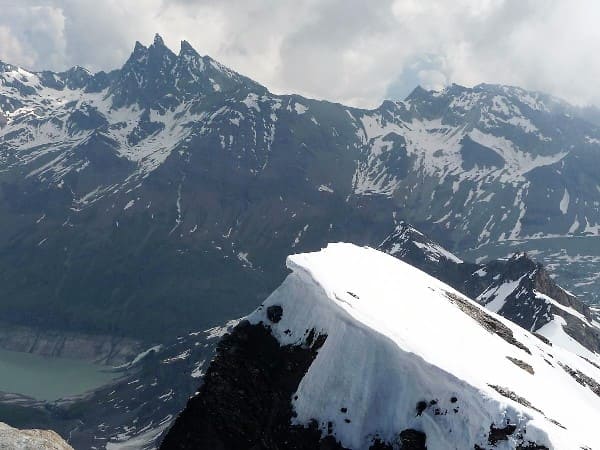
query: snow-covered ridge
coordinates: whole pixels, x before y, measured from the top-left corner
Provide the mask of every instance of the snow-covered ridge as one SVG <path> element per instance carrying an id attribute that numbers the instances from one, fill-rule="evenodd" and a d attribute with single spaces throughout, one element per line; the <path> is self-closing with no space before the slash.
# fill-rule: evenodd
<path id="1" fill-rule="evenodd" d="M 274 336 L 283 344 L 302 344 L 311 329 L 328 337 L 298 388 L 293 403 L 300 425 L 316 419 L 325 435 L 330 421 L 333 435 L 345 446 L 354 449 L 368 448 L 375 437 L 390 442 L 404 429 L 414 429 L 426 433 L 428 449 L 489 447 L 490 427 L 502 428 L 509 424 L 516 427 L 500 445 L 507 449 L 531 442 L 557 449 L 600 448 L 600 439 L 593 427 L 600 418 L 599 380 L 600 370 L 580 357 L 560 348 L 551 347 L 526 331 L 480 306 L 443 283 L 392 257 L 369 248 L 362 248 L 349 244 L 332 244 L 319 252 L 289 256 L 287 265 L 293 272 L 285 281 L 249 319 L 253 323 L 269 323 Z M 270 323 L 266 310 L 275 304 L 283 308 L 283 316 L 277 323 Z M 583 374 L 581 385 L 573 374 Z M 414 408 L 426 401 L 420 413 Z"/>

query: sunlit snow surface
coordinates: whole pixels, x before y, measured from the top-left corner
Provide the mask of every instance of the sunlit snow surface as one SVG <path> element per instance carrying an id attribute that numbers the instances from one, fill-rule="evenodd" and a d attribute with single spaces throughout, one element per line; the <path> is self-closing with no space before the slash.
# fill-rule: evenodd
<path id="1" fill-rule="evenodd" d="M 426 432 L 428 449 L 471 448 L 476 444 L 486 446 L 490 425 L 504 426 L 507 419 L 524 431 L 526 439 L 558 449 L 600 448 L 600 436 L 595 429 L 600 420 L 600 398 L 587 387 L 577 383 L 558 363 L 564 364 L 600 381 L 600 370 L 576 355 L 557 347 L 551 347 L 519 327 L 491 312 L 485 312 L 512 330 L 515 339 L 530 350 L 530 354 L 490 332 L 456 306 L 447 295 L 466 298 L 441 282 L 390 256 L 371 249 L 339 243 L 318 252 L 289 256 L 287 264 L 293 272 L 250 318 L 251 322 L 269 322 L 265 315 L 266 307 L 276 304 L 283 306 L 283 319 L 272 327 L 274 336 L 283 344 L 303 343 L 309 329 L 328 335 L 327 339 L 299 386 L 293 405 L 298 415 L 296 421 L 304 425 L 315 417 L 325 431 L 330 420 L 336 436 L 343 445 L 355 449 L 368 448 L 374 435 L 390 441 L 402 429 L 412 428 Z M 542 413 L 501 396 L 490 385 L 501 386 L 524 398 Z M 429 408 L 420 416 L 416 416 L 415 405 L 421 401 L 437 400 L 437 407 L 448 414 L 434 415 Z M 533 375 L 509 361 L 507 356 L 520 360 L 533 367 Z M 495 448 L 516 448 L 512 437 Z M 484 312 L 483 308 L 468 299 L 467 302 Z M 457 403 L 450 403 L 453 396 L 458 398 Z M 590 355 L 599 363 L 598 355 Z M 549 420 L 562 424 L 564 429 Z"/>

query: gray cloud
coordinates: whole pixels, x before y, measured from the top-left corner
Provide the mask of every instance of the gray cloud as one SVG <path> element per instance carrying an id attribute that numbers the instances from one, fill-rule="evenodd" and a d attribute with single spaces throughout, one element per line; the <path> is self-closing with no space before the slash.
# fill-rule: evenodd
<path id="1" fill-rule="evenodd" d="M 375 106 L 386 97 L 403 97 L 417 84 L 434 89 L 451 82 L 468 85 L 484 82 L 511 84 L 548 92 L 574 102 L 600 104 L 600 89 L 596 81 L 600 76 L 600 61 L 596 56 L 600 47 L 600 4 L 594 0 L 433 0 L 164 0 L 0 0 L 0 59 L 35 69 L 63 70 L 73 65 L 81 65 L 94 70 L 110 70 L 123 64 L 136 40 L 149 42 L 155 32 L 161 33 L 167 44 L 176 49 L 181 39 L 188 39 L 202 54 L 207 54 L 266 85 L 275 92 L 292 92 L 362 106 Z"/>

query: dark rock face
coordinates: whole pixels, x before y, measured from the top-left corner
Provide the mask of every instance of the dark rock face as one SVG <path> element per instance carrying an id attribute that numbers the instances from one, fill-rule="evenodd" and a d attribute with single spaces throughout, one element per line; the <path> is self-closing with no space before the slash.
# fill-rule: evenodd
<path id="1" fill-rule="evenodd" d="M 510 360 L 514 364 L 527 372 L 533 375 L 535 373 L 533 367 L 530 365 L 519 359 L 507 356 L 507 359 Z"/>
<path id="2" fill-rule="evenodd" d="M 465 137 L 462 141 L 461 153 L 462 159 L 462 166 L 463 170 L 470 170 L 476 167 L 480 168 L 489 167 L 502 168 L 505 164 L 504 159 L 497 153 L 491 149 L 479 144 L 468 137 Z"/>
<path id="3" fill-rule="evenodd" d="M 423 432 L 411 429 L 406 429 L 401 432 L 393 444 L 387 443 L 379 439 L 375 439 L 369 450 L 427 450 L 426 443 L 426 436 Z"/>
<path id="4" fill-rule="evenodd" d="M 491 425 L 488 437 L 488 443 L 495 446 L 499 442 L 508 440 L 508 437 L 512 435 L 516 430 L 517 426 L 512 424 L 508 424 L 503 427 L 496 427 L 495 425 Z"/>
<path id="5" fill-rule="evenodd" d="M 515 338 L 512 330 L 496 319 L 479 308 L 464 300 L 460 297 L 451 293 L 447 293 L 448 298 L 453 302 L 464 312 L 475 320 L 485 329 L 491 333 L 496 334 L 510 344 L 531 354 L 531 351 L 523 344 Z"/>
<path id="6" fill-rule="evenodd" d="M 541 413 L 542 411 L 537 408 L 524 398 L 518 395 L 509 389 L 507 388 L 495 385 L 488 385 L 503 396 L 520 404 L 535 410 Z"/>
<path id="7" fill-rule="evenodd" d="M 400 448 L 402 450 L 427 450 L 426 443 L 426 437 L 425 433 L 416 430 L 410 429 L 406 429 L 401 432 L 399 436 L 401 445 Z"/>
<path id="8" fill-rule="evenodd" d="M 166 436 L 160 448 L 164 450 L 207 449 L 230 450 L 245 449 L 332 449 L 343 449 L 331 436 L 323 438 L 316 423 L 304 428 L 289 425 L 293 415 L 291 403 L 292 396 L 326 338 L 322 336 L 317 336 L 311 346 L 280 346 L 267 327 L 243 322 L 219 343 L 217 356 L 208 371 L 197 396 L 193 397 Z"/>
<path id="9" fill-rule="evenodd" d="M 423 432 L 411 429 L 406 429 L 401 432 L 393 444 L 387 443 L 379 439 L 375 439 L 369 450 L 427 450 L 426 443 L 426 436 Z"/>
<path id="10" fill-rule="evenodd" d="M 292 407 L 292 396 L 327 337 L 310 331 L 303 346 L 281 346 L 271 334 L 268 326 L 263 324 L 253 325 L 244 320 L 218 344 L 217 354 L 206 375 L 197 395 L 192 398 L 166 435 L 160 447 L 161 450 L 211 449 L 222 450 L 277 450 L 281 449 L 300 450 L 344 450 L 332 434 L 332 424 L 328 425 L 330 435 L 323 436 L 318 423 L 314 420 L 306 427 L 290 425 L 294 414 Z M 426 435 L 422 432 L 407 428 L 399 433 L 392 444 L 375 438 L 370 449 L 383 449 L 426 450 Z"/>
<path id="11" fill-rule="evenodd" d="M 518 431 L 516 425 L 507 423 L 503 426 L 497 426 L 493 424 L 490 426 L 490 430 L 488 434 L 488 443 L 491 447 L 485 447 L 476 444 L 473 450 L 491 450 L 497 446 L 497 444 L 507 440 L 511 437 L 515 437 L 517 441 L 516 450 L 525 450 L 529 449 L 534 450 L 549 450 L 548 447 L 530 441 L 524 440 L 522 434 Z"/>
<path id="12" fill-rule="evenodd" d="M 564 364 L 560 364 L 563 369 L 574 379 L 583 386 L 587 386 L 593 393 L 600 397 L 600 382 L 597 381 L 583 373 Z"/>
<path id="13" fill-rule="evenodd" d="M 267 308 L 267 317 L 270 321 L 274 323 L 278 323 L 281 319 L 283 314 L 283 310 L 281 306 L 277 305 L 272 305 Z"/>

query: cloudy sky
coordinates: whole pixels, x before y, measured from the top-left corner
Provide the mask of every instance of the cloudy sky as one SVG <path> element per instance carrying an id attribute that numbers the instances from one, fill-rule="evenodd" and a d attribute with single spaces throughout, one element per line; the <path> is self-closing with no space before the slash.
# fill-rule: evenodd
<path id="1" fill-rule="evenodd" d="M 208 54 L 238 71 L 253 78 L 278 93 L 291 92 L 366 107 L 376 106 L 385 98 L 401 98 L 418 84 L 428 88 L 438 88 L 453 82 L 469 86 L 482 82 L 511 84 L 551 93 L 576 103 L 600 105 L 600 4 L 597 0 L 12 0 L 0 0 L 0 59 L 29 68 L 61 70 L 78 64 L 95 71 L 120 67 L 131 51 L 136 40 L 149 45 L 155 32 L 159 32 L 170 47 L 177 52 L 180 40 L 187 39 L 202 54 Z"/>

